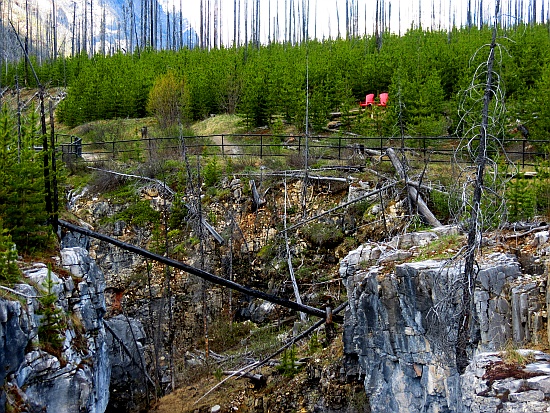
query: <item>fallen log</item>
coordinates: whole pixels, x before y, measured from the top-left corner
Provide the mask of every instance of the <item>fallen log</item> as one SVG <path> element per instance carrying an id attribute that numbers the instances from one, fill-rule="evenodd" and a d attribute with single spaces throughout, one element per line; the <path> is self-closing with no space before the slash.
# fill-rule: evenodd
<path id="1" fill-rule="evenodd" d="M 430 210 L 418 192 L 418 190 L 410 182 L 404 167 L 398 158 L 395 152 L 392 148 L 388 148 L 386 152 L 392 164 L 396 170 L 399 176 L 406 184 L 409 198 L 413 205 L 415 205 L 418 211 L 432 227 L 441 227 L 442 225 L 440 222 Z"/>
<path id="2" fill-rule="evenodd" d="M 217 276 L 199 268 L 194 267 L 182 262 L 155 253 L 140 247 L 133 245 L 94 231 L 78 226 L 63 220 L 59 220 L 59 225 L 67 229 L 99 240 L 104 241 L 128 251 L 138 254 L 142 256 L 181 270 L 215 284 L 229 288 L 247 295 L 277 304 L 296 311 L 301 311 L 314 316 L 325 319 L 326 311 L 302 304 L 299 304 L 281 297 L 266 293 Z M 336 322 L 342 322 L 344 318 L 340 317 Z"/>
<path id="3" fill-rule="evenodd" d="M 223 375 L 249 379 L 253 382 L 255 386 L 260 387 L 264 386 L 267 382 L 267 378 L 263 375 L 262 374 L 258 374 L 242 371 L 223 371 Z"/>

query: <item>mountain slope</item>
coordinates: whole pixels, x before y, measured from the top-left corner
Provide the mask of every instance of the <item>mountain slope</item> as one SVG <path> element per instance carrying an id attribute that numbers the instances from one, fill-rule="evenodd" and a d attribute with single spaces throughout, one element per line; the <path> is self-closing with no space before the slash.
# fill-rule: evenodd
<path id="1" fill-rule="evenodd" d="M 82 52 L 108 54 L 120 51 L 134 50 L 146 46 L 155 48 L 174 49 L 188 46 L 193 47 L 197 42 L 197 35 L 187 19 L 178 10 L 165 10 L 159 2 L 135 2 L 131 0 L 103 0 L 99 2 L 93 2 L 66 0 L 14 0 L 6 4 L 0 4 L 0 13 L 2 17 L 3 29 L 1 33 L 0 48 L 4 50 L 12 49 L 11 57 L 20 55 L 13 47 L 18 45 L 6 37 L 14 34 L 8 24 L 10 19 L 21 37 L 28 35 L 30 53 L 45 58 L 53 56 L 56 48 L 56 55 L 70 55 Z"/>

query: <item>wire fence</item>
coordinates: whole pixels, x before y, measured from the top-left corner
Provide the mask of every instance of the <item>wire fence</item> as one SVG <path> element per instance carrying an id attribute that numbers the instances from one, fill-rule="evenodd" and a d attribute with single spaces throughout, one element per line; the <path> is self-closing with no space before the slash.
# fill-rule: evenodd
<path id="1" fill-rule="evenodd" d="M 460 145 L 460 138 L 448 136 L 391 138 L 383 137 L 369 137 L 353 135 L 327 136 L 284 135 L 270 134 L 228 134 L 178 137 L 145 137 L 140 139 L 87 142 L 76 136 L 57 134 L 57 141 L 64 161 L 80 158 L 87 162 L 118 160 L 146 161 L 148 159 L 163 158 L 181 153 L 184 145 L 187 153 L 205 156 L 257 157 L 261 159 L 271 157 L 305 156 L 306 146 L 310 159 L 319 159 L 341 161 L 355 160 L 359 157 L 374 155 L 373 151 L 383 153 L 388 148 L 398 148 L 414 155 L 416 159 L 423 161 L 447 163 L 453 159 L 459 162 L 469 162 L 456 150 Z M 498 142 L 498 146 L 488 151 L 488 157 L 504 156 L 519 167 L 534 167 L 541 160 L 550 159 L 550 140 L 533 140 L 505 138 Z"/>

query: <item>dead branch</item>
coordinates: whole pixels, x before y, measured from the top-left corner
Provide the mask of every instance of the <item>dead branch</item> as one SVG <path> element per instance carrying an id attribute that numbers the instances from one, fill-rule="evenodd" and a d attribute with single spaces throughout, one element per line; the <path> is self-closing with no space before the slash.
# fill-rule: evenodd
<path id="1" fill-rule="evenodd" d="M 21 296 L 25 298 L 31 299 L 35 299 L 42 298 L 39 296 L 35 296 L 27 295 L 23 293 L 19 292 L 8 287 L 2 286 L 0 284 L 0 289 L 4 290 L 17 295 Z"/>
<path id="2" fill-rule="evenodd" d="M 261 197 L 258 191 L 254 180 L 249 181 L 253 197 L 254 207 L 255 210 L 259 209 L 262 206 L 266 203 L 265 199 Z"/>
<path id="3" fill-rule="evenodd" d="M 103 324 L 107 330 L 112 336 L 121 346 L 124 351 L 130 359 L 132 363 L 142 370 L 145 378 L 156 388 L 154 382 L 148 374 L 144 367 L 142 363 L 138 363 L 135 359 L 134 356 L 123 340 L 118 336 L 114 330 L 110 327 L 108 323 L 104 322 Z"/>
<path id="4" fill-rule="evenodd" d="M 159 189 L 161 189 L 165 191 L 172 196 L 175 195 L 175 191 L 168 187 L 160 180 L 143 176 L 131 174 L 127 174 L 105 169 L 88 166 L 87 168 L 89 169 L 98 171 L 114 175 L 121 176 L 127 178 L 142 180 L 151 182 L 155 183 L 159 185 Z"/>
<path id="5" fill-rule="evenodd" d="M 279 232 L 291 231 L 310 222 L 318 219 L 323 216 L 331 213 L 335 211 L 346 207 L 352 204 L 373 196 L 390 188 L 395 186 L 395 183 L 391 183 L 385 185 L 382 187 L 368 193 L 355 199 L 328 210 L 322 213 L 312 217 L 299 222 L 289 227 L 285 230 Z"/>
<path id="6" fill-rule="evenodd" d="M 532 233 L 536 231 L 541 231 L 550 228 L 550 225 L 542 225 L 544 226 L 540 226 L 533 228 L 532 228 L 529 230 L 521 233 L 508 235 L 504 238 L 506 239 L 510 239 L 519 238 L 527 235 Z"/>
<path id="7" fill-rule="evenodd" d="M 215 275 L 199 268 L 194 267 L 180 261 L 154 253 L 146 249 L 135 246 L 106 235 L 81 227 L 75 225 L 63 220 L 59 220 L 59 225 L 71 231 L 77 232 L 99 240 L 104 241 L 128 251 L 138 254 L 142 256 L 184 271 L 190 274 L 195 275 L 205 280 L 221 286 L 227 287 L 244 294 L 277 304 L 296 311 L 302 311 L 314 316 L 324 318 L 326 311 L 302 304 L 302 305 L 284 298 L 263 292 L 237 283 Z M 341 316 L 340 319 L 334 322 L 342 322 Z"/>
<path id="8" fill-rule="evenodd" d="M 231 372 L 233 373 L 229 375 L 214 386 L 193 403 L 195 405 L 213 391 L 219 387 L 225 382 L 231 378 L 231 377 L 235 377 L 250 371 L 255 368 L 258 364 L 260 362 L 256 362 L 244 367 L 237 371 Z"/>
<path id="9" fill-rule="evenodd" d="M 292 263 L 292 256 L 289 245 L 288 234 L 286 230 L 287 226 L 287 185 L 286 178 L 285 176 L 284 185 L 284 216 L 283 220 L 284 224 L 284 231 L 285 241 L 287 256 L 287 261 L 290 275 L 293 287 L 295 298 L 297 303 L 301 304 L 302 302 Z M 301 321 L 306 321 L 306 314 L 302 312 L 299 313 Z"/>
<path id="10" fill-rule="evenodd" d="M 167 192 L 171 196 L 175 196 L 176 193 L 163 182 L 157 179 L 142 176 L 138 175 L 121 173 L 115 171 L 92 167 L 88 166 L 89 169 L 94 170 L 100 171 L 106 173 L 133 179 L 143 180 L 147 181 L 152 182 L 158 185 L 157 189 Z M 212 225 L 208 223 L 204 217 L 201 217 L 202 224 L 215 239 L 218 243 L 223 244 L 225 242 L 222 236 L 216 231 Z M 189 205 L 185 204 L 186 208 L 193 213 L 195 213 L 193 208 Z"/>
<path id="11" fill-rule="evenodd" d="M 252 176 L 275 177 L 284 177 L 298 179 L 303 179 L 305 175 L 302 171 L 290 171 L 286 172 L 261 173 L 235 174 L 235 176 Z M 320 181 L 332 181 L 336 182 L 349 183 L 349 178 L 332 177 L 328 176 L 312 175 L 308 173 L 307 175 L 308 179 Z"/>
<path id="12" fill-rule="evenodd" d="M 261 386 L 265 385 L 267 381 L 267 379 L 264 375 L 260 374 L 256 374 L 248 372 L 236 371 L 223 371 L 223 374 L 232 377 L 246 378 L 249 379 L 255 383 L 256 385 Z"/>
<path id="13" fill-rule="evenodd" d="M 197 400 L 194 404 L 196 404 L 230 378 L 239 375 L 243 373 L 247 373 L 266 364 L 296 342 L 309 335 L 323 324 L 326 320 L 323 319 L 318 321 L 309 328 L 299 335 L 290 339 L 287 343 L 274 353 L 263 360 L 258 362 L 253 363 L 240 369 L 233 374 L 225 378 L 219 383 L 213 387 Z M 331 314 L 336 314 L 340 312 L 346 308 L 348 304 L 348 300 L 336 308 Z"/>
<path id="14" fill-rule="evenodd" d="M 419 213 L 426 219 L 428 223 L 434 227 L 441 227 L 442 225 L 432 212 L 431 212 L 422 198 L 415 187 L 409 183 L 407 174 L 402 164 L 399 160 L 395 152 L 392 148 L 388 148 L 386 152 L 398 174 L 405 183 L 407 187 L 408 195 L 411 202 L 416 205 Z"/>

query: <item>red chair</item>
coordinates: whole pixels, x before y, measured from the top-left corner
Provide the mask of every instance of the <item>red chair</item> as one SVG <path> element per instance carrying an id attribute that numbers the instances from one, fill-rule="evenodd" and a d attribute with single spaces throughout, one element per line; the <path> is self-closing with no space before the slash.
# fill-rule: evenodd
<path id="1" fill-rule="evenodd" d="M 379 96 L 379 101 L 378 106 L 386 107 L 387 105 L 388 97 L 388 93 L 381 93 Z"/>
<path id="2" fill-rule="evenodd" d="M 374 94 L 367 94 L 366 97 L 365 102 L 360 101 L 360 107 L 371 107 L 374 103 Z"/>

